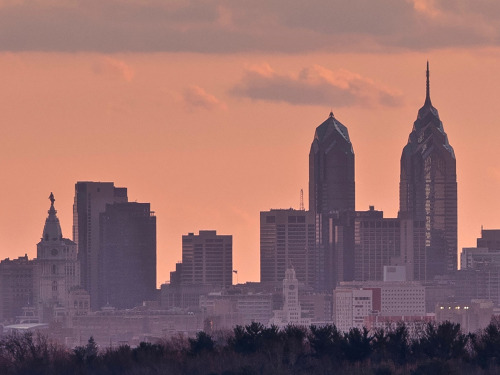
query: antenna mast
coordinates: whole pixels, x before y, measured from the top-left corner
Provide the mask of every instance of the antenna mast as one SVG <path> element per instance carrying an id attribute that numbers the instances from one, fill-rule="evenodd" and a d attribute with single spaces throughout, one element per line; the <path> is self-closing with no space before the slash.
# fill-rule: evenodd
<path id="1" fill-rule="evenodd" d="M 299 210 L 303 211 L 305 210 L 304 208 L 303 193 L 303 189 L 300 189 L 300 201 Z"/>

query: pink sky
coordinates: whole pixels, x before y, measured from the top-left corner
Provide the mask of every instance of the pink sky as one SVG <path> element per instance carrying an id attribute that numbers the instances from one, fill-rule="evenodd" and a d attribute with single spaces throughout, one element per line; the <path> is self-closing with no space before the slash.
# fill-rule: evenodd
<path id="1" fill-rule="evenodd" d="M 157 215 L 158 249 L 158 285 L 166 280 L 181 257 L 181 235 L 211 228 L 233 236 L 233 262 L 240 281 L 259 280 L 259 211 L 277 208 L 299 207 L 299 189 L 304 188 L 304 202 L 308 201 L 308 153 L 315 129 L 331 112 L 348 127 L 356 156 L 356 207 L 362 210 L 373 204 L 391 218 L 398 213 L 399 157 L 425 95 L 425 64 L 428 58 L 431 69 L 431 95 L 457 157 L 459 213 L 459 247 L 474 246 L 482 224 L 487 229 L 500 228 L 499 106 L 500 68 L 499 24 L 500 6 L 479 0 L 472 9 L 443 0 L 427 1 L 384 0 L 373 7 L 373 1 L 327 1 L 293 2 L 240 1 L 87 1 L 0 1 L 1 136 L 0 157 L 3 162 L 0 228 L 0 257 L 34 256 L 50 203 L 47 198 L 52 190 L 65 237 L 71 237 L 74 184 L 78 180 L 111 181 L 128 188 L 130 201 L 149 202 Z"/>

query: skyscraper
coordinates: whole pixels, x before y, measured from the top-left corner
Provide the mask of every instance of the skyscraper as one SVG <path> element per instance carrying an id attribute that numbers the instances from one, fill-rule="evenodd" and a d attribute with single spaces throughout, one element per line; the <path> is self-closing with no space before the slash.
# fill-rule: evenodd
<path id="1" fill-rule="evenodd" d="M 192 233 L 182 236 L 182 257 L 181 280 L 182 285 L 210 285 L 220 287 L 227 287 L 232 285 L 232 235 L 218 235 L 215 230 L 201 230 L 198 235 Z"/>
<path id="2" fill-rule="evenodd" d="M 314 216 L 310 211 L 287 209 L 272 210 L 260 212 L 260 264 L 261 282 L 274 283 L 277 287 L 281 284 L 287 269 L 293 265 L 298 281 L 308 286 L 314 287 L 316 273 Z"/>
<path id="3" fill-rule="evenodd" d="M 73 210 L 73 241 L 77 243 L 78 249 L 78 258 L 80 262 L 81 272 L 81 286 L 89 292 L 91 299 L 91 309 L 99 308 L 98 303 L 99 256 L 100 242 L 100 214 L 105 211 L 107 204 L 118 202 L 127 202 L 127 188 L 116 188 L 112 182 L 77 182 L 75 186 L 75 194 Z"/>
<path id="4" fill-rule="evenodd" d="M 309 209 L 317 214 L 338 211 L 355 211 L 354 153 L 347 128 L 337 120 L 331 112 L 327 120 L 320 124 L 316 129 L 309 156 Z"/>
<path id="5" fill-rule="evenodd" d="M 121 203 L 107 204 L 104 212 L 100 214 L 100 246 L 99 269 L 99 307 L 108 304 L 120 309 L 136 307 L 144 301 L 154 299 L 156 288 L 156 218 L 148 203 L 127 202 Z"/>
<path id="6" fill-rule="evenodd" d="M 427 73 L 426 96 L 424 104 L 420 109 L 407 143 L 403 150 L 401 158 L 400 191 L 400 209 L 399 214 L 401 218 L 413 220 L 416 225 L 423 225 L 425 229 L 425 246 L 422 250 L 422 254 L 416 254 L 420 250 L 415 248 L 414 280 L 432 280 L 434 276 L 443 274 L 457 269 L 457 198 L 456 161 L 454 151 L 449 143 L 437 110 L 432 104 L 430 97 L 429 66 L 427 62 Z"/>
<path id="7" fill-rule="evenodd" d="M 354 279 L 357 281 L 383 281 L 384 266 L 394 265 L 401 262 L 401 237 L 400 220 L 395 218 L 384 218 L 382 211 L 376 211 L 372 205 L 369 211 L 357 211 L 354 221 L 355 234 L 354 238 L 355 274 Z"/>
<path id="8" fill-rule="evenodd" d="M 332 290 L 339 281 L 352 280 L 354 267 L 352 218 L 355 207 L 355 190 L 354 153 L 347 128 L 342 124 L 330 113 L 329 118 L 317 127 L 311 147 L 309 157 L 309 209 L 315 216 L 317 264 L 317 288 L 321 290 Z"/>

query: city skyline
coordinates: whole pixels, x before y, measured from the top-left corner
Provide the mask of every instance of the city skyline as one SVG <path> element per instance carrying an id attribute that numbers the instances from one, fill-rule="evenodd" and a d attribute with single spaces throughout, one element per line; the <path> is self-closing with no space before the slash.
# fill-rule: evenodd
<path id="1" fill-rule="evenodd" d="M 149 202 L 158 219 L 158 285 L 165 281 L 181 257 L 181 237 L 188 233 L 206 229 L 233 235 L 233 264 L 240 282 L 259 279 L 259 212 L 275 208 L 298 208 L 300 189 L 304 189 L 304 202 L 308 201 L 308 154 L 315 128 L 326 119 L 330 111 L 348 128 L 356 155 L 356 210 L 367 210 L 370 204 L 390 217 L 397 216 L 400 155 L 425 94 L 425 61 L 430 60 L 433 105 L 437 107 L 457 156 L 458 210 L 458 249 L 473 246 L 482 229 L 500 228 L 498 192 L 500 185 L 497 144 L 500 136 L 500 111 L 495 100 L 500 81 L 497 5 L 475 5 L 474 9 L 443 8 L 441 1 L 385 2 L 371 13 L 385 17 L 382 30 L 346 4 L 314 2 L 298 23 L 288 8 L 259 5 L 263 15 L 249 25 L 244 3 L 239 10 L 226 3 L 207 2 L 208 11 L 179 2 L 174 10 L 153 1 L 141 6 L 132 1 L 121 5 L 122 16 L 142 6 L 144 10 L 162 9 L 163 14 L 177 17 L 171 30 L 159 30 L 170 37 L 161 48 L 155 38 L 142 49 L 119 37 L 138 31 L 147 11 L 127 30 L 119 28 L 113 48 L 107 39 L 101 43 L 89 33 L 84 43 L 71 36 L 65 43 L 51 29 L 34 40 L 29 32 L 40 29 L 50 17 L 66 10 L 57 1 L 51 3 L 51 12 L 35 12 L 49 6 L 40 1 L 32 5 L 21 2 L 0 2 L 0 16 L 17 22 L 4 22 L 4 38 L 0 40 L 0 66 L 4 88 L 0 102 L 4 122 L 0 151 L 3 164 L 1 204 L 6 213 L 0 218 L 0 258 L 36 257 L 36 244 L 41 236 L 40 225 L 45 219 L 47 194 L 53 190 L 64 237 L 71 238 L 74 185 L 77 181 L 105 181 L 129 188 L 129 201 Z M 95 14 L 111 3 L 104 1 L 94 9 L 81 9 L 72 4 L 66 9 L 74 24 L 85 24 L 85 14 Z M 320 9 L 332 19 L 324 29 L 319 26 Z M 201 29 L 219 33 L 205 33 L 204 43 L 195 43 Z M 352 10 L 352 22 L 340 22 Z M 232 38 L 216 38 L 225 29 Z M 181 32 L 182 49 L 174 41 Z M 138 41 L 149 35 L 138 34 Z"/>

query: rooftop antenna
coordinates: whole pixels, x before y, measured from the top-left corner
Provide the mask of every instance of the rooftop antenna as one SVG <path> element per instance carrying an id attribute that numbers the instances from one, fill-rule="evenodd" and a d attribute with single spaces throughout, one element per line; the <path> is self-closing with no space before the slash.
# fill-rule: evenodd
<path id="1" fill-rule="evenodd" d="M 300 199 L 299 210 L 303 211 L 305 210 L 304 208 L 303 193 L 303 189 L 300 189 Z"/>

